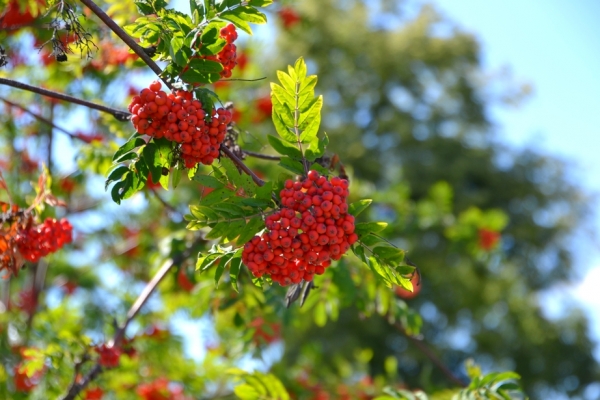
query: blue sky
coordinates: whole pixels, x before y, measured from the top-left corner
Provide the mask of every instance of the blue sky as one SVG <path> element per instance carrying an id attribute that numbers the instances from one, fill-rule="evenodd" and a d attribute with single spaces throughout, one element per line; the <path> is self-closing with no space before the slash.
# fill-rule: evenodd
<path id="1" fill-rule="evenodd" d="M 533 147 L 566 160 L 574 166 L 571 175 L 592 194 L 600 194 L 600 158 L 597 154 L 600 148 L 600 1 L 594 0 L 526 0 L 436 0 L 435 4 L 439 10 L 465 30 L 476 35 L 482 45 L 484 65 L 490 72 L 508 66 L 516 79 L 531 84 L 533 88 L 533 95 L 520 108 L 495 108 L 493 115 L 498 127 L 498 139 L 514 145 Z M 597 289 L 600 285 L 600 253 L 597 241 L 586 240 L 580 253 L 585 255 L 578 260 L 581 277 L 574 284 L 557 286 L 539 297 L 549 315 L 557 315 L 575 301 L 584 306 L 592 322 L 592 331 L 600 343 L 600 297 Z M 600 233 L 600 202 L 597 198 L 592 205 L 596 211 L 591 223 L 596 234 Z M 600 360 L 600 348 L 595 354 Z"/>

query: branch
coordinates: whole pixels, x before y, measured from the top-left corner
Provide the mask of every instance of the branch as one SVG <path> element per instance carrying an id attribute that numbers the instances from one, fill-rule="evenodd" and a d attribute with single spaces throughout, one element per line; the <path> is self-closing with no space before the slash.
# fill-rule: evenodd
<path id="1" fill-rule="evenodd" d="M 408 334 L 404 328 L 400 323 L 396 322 L 393 325 L 396 329 L 406 337 L 427 357 L 436 365 L 447 378 L 447 379 L 461 387 L 466 387 L 468 385 L 455 375 L 423 341 L 423 340 Z"/>
<path id="2" fill-rule="evenodd" d="M 229 158 L 241 169 L 252 178 L 255 183 L 259 186 L 262 186 L 266 183 L 261 179 L 247 166 L 228 148 L 221 143 L 220 150 Z"/>
<path id="3" fill-rule="evenodd" d="M 168 210 L 171 212 L 183 217 L 182 213 L 173 206 L 163 199 L 161 195 L 153 188 L 149 188 L 149 189 L 153 194 L 156 199 Z"/>
<path id="4" fill-rule="evenodd" d="M 171 83 L 161 76 L 162 72 L 161 68 L 154 62 L 141 46 L 140 46 L 120 27 L 92 0 L 79 0 L 85 5 L 97 16 L 124 42 L 157 74 L 169 89 L 173 90 Z"/>
<path id="5" fill-rule="evenodd" d="M 130 323 L 137 315 L 145 304 L 160 282 L 161 282 L 172 267 L 180 263 L 191 254 L 191 247 L 169 260 L 165 261 L 156 274 L 143 290 L 129 310 L 127 314 L 125 322 L 117 329 L 111 343 L 111 347 L 119 347 L 125 336 L 126 330 Z M 74 400 L 82 390 L 83 390 L 100 374 L 104 371 L 100 364 L 96 363 L 89 373 L 82 378 L 79 382 L 74 381 L 69 388 L 67 393 L 61 400 Z"/>
<path id="6" fill-rule="evenodd" d="M 30 110 L 23 106 L 8 100 L 0 96 L 0 100 L 12 107 L 17 108 L 30 115 L 36 119 L 63 133 L 67 135 L 73 139 L 76 139 L 84 141 L 83 139 L 60 127 L 55 124 L 50 120 Z"/>
<path id="7" fill-rule="evenodd" d="M 242 152 L 246 155 L 256 158 L 274 161 L 280 161 L 281 157 L 280 156 L 276 156 L 268 155 L 251 151 L 246 150 L 242 150 Z"/>
<path id="8" fill-rule="evenodd" d="M 0 84 L 1 84 L 36 93 L 45 96 L 61 100 L 80 105 L 103 112 L 113 115 L 118 121 L 127 121 L 130 116 L 129 112 L 116 109 L 84 100 L 68 95 L 42 88 L 30 85 L 16 81 L 4 78 L 0 78 Z"/>

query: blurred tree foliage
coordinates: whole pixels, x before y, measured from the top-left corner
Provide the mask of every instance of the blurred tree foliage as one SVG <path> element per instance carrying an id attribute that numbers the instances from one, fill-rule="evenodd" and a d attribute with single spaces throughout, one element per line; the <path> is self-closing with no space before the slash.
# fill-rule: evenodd
<path id="1" fill-rule="evenodd" d="M 553 397 L 553 393 L 581 394 L 585 386 L 599 379 L 597 362 L 593 357 L 586 318 L 578 311 L 554 321 L 544 316 L 536 293 L 573 276 L 573 258 L 568 238 L 580 224 L 588 211 L 582 189 L 567 179 L 564 162 L 529 149 L 517 150 L 498 143 L 488 111 L 499 99 L 490 89 L 495 82 L 488 80 L 481 62 L 481 48 L 475 35 L 463 31 L 430 6 L 420 7 L 410 1 L 309 0 L 296 3 L 303 22 L 278 34 L 275 65 L 283 65 L 304 54 L 313 72 L 319 75 L 318 89 L 325 95 L 324 124 L 332 144 L 331 149 L 353 168 L 355 176 L 374 183 L 374 198 L 385 205 L 375 210 L 393 225 L 385 232 L 408 249 L 411 260 L 420 266 L 423 276 L 421 295 L 410 302 L 424 317 L 423 335 L 438 347 L 442 360 L 457 371 L 469 353 L 486 368 L 513 368 L 522 376 L 526 392 L 538 399 Z M 313 326 L 286 332 L 285 356 L 278 366 L 281 372 L 309 353 L 317 364 L 330 365 L 338 358 L 354 360 L 353 348 L 359 346 L 374 352 L 369 364 L 372 372 L 383 372 L 387 354 L 398 355 L 398 372 L 414 387 L 433 388 L 445 386 L 444 379 L 421 353 L 378 317 L 359 319 L 353 310 L 340 313 L 340 320 L 321 329 Z M 445 228 L 452 213 L 466 218 L 471 207 L 503 210 L 510 220 L 501 237 L 504 254 L 489 258 L 465 257 L 449 239 L 454 233 Z M 417 218 L 419 210 L 398 209 L 398 199 L 420 201 L 431 195 L 430 188 L 438 181 L 446 181 L 452 189 L 437 196 L 451 208 L 435 202 L 431 205 L 441 214 L 429 220 Z M 510 83 L 502 82 L 508 92 Z"/>

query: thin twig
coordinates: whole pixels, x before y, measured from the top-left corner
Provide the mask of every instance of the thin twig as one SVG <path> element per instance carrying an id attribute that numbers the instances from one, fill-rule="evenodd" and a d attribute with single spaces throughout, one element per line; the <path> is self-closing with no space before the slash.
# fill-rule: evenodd
<path id="1" fill-rule="evenodd" d="M 11 106 L 17 108 L 30 115 L 38 120 L 47 124 L 53 128 L 65 134 L 74 139 L 84 140 L 83 139 L 60 127 L 55 124 L 50 120 L 46 118 L 41 115 L 34 112 L 19 104 L 13 102 L 2 97 L 0 97 L 0 101 L 2 101 L 7 104 Z"/>
<path id="2" fill-rule="evenodd" d="M 149 188 L 151 192 L 152 192 L 154 196 L 167 210 L 180 216 L 183 216 L 180 211 L 170 204 L 165 200 L 162 197 L 154 188 Z"/>
<path id="3" fill-rule="evenodd" d="M 147 301 L 158 285 L 165 277 L 172 267 L 180 263 L 191 254 L 191 247 L 177 256 L 165 261 L 153 278 L 146 286 L 128 311 L 125 322 L 116 331 L 114 337 L 110 344 L 113 347 L 119 347 L 125 336 L 125 332 L 131 321 L 135 318 Z M 69 388 L 67 393 L 61 400 L 74 400 L 82 390 L 84 390 L 103 370 L 102 366 L 98 363 L 82 378 L 78 381 L 75 379 Z"/>
<path id="4" fill-rule="evenodd" d="M 280 156 L 276 156 L 268 155 L 251 151 L 246 150 L 242 150 L 242 152 L 246 155 L 256 158 L 274 161 L 280 161 L 281 157 Z"/>
<path id="5" fill-rule="evenodd" d="M 247 166 L 228 148 L 222 144 L 221 144 L 220 148 L 223 153 L 229 158 L 241 169 L 252 178 L 255 183 L 259 186 L 262 186 L 266 183 L 261 179 Z"/>
<path id="6" fill-rule="evenodd" d="M 461 387 L 465 387 L 468 385 L 455 375 L 423 341 L 423 340 L 415 337 L 407 333 L 403 326 L 397 322 L 393 324 L 396 329 L 412 342 L 420 351 L 434 363 L 449 380 Z"/>
<path id="7" fill-rule="evenodd" d="M 120 27 L 96 4 L 91 0 L 79 0 L 84 4 L 97 16 L 122 40 L 161 78 L 167 87 L 172 90 L 173 89 L 171 83 L 161 76 L 162 72 L 161 68 L 151 59 L 141 46 L 140 46 Z"/>
<path id="8" fill-rule="evenodd" d="M 42 88 L 30 85 L 20 82 L 4 78 L 0 78 L 0 84 L 9 86 L 28 91 L 49 97 L 69 102 L 107 113 L 112 115 L 117 119 L 121 121 L 127 121 L 130 116 L 129 112 L 116 109 L 84 100 L 72 96 Z"/>
<path id="9" fill-rule="evenodd" d="M 263 77 L 259 78 L 250 79 L 244 78 L 238 78 L 222 79 L 218 81 L 222 82 L 237 81 L 251 82 L 265 80 L 266 78 L 267 77 Z"/>

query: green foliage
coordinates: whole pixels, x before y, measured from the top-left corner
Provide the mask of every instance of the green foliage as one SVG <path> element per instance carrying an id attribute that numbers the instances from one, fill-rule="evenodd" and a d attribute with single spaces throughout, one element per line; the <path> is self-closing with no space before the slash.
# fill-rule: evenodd
<path id="1" fill-rule="evenodd" d="M 249 373 L 239 369 L 232 369 L 227 372 L 235 377 L 242 382 L 234 387 L 234 393 L 239 399 L 248 400 L 286 400 L 290 399 L 289 395 L 280 381 L 273 374 L 265 374 L 258 372 Z"/>

